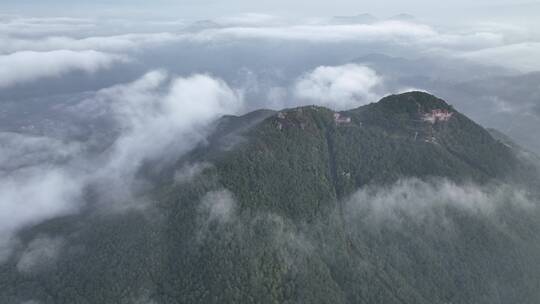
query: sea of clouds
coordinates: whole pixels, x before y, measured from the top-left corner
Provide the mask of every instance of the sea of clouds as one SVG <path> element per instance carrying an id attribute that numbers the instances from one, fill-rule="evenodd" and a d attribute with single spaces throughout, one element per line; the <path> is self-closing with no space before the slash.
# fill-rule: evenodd
<path id="1" fill-rule="evenodd" d="M 425 90 L 444 98 L 463 112 L 486 126 L 499 128 L 528 149 L 540 152 L 540 142 L 535 135 L 540 128 L 539 98 L 540 42 L 530 29 L 508 24 L 489 22 L 442 27 L 415 20 L 381 19 L 365 23 L 337 23 L 331 18 L 296 20 L 261 14 L 246 14 L 201 22 L 181 20 L 131 20 L 90 18 L 40 17 L 7 15 L 0 18 L 0 259 L 6 259 L 18 245 L 17 232 L 56 217 L 79 212 L 86 205 L 85 194 L 89 188 L 98 188 L 102 202 L 134 201 L 145 183 L 137 178 L 137 171 L 148 161 L 173 161 L 205 141 L 215 120 L 225 114 L 241 114 L 259 108 L 277 109 L 312 104 L 343 110 L 371 103 L 388 94 L 413 90 Z M 52 257 L 64 242 L 59 237 L 43 236 L 25 245 L 18 267 L 24 272 L 36 256 Z M 410 181 L 394 186 L 392 194 L 408 185 L 421 192 L 412 195 L 458 192 L 480 203 L 475 208 L 485 209 L 483 192 L 446 184 L 420 185 Z M 232 212 L 233 194 L 225 191 L 206 195 L 203 204 L 212 218 L 227 218 Z M 376 194 L 372 200 L 386 200 L 376 208 L 393 208 L 396 198 L 389 194 Z M 184 180 L 197 172 L 177 173 L 177 179 Z M 366 190 L 361 190 L 353 200 L 366 200 Z M 425 202 L 421 196 L 415 204 Z M 445 202 L 459 199 L 451 196 Z"/>

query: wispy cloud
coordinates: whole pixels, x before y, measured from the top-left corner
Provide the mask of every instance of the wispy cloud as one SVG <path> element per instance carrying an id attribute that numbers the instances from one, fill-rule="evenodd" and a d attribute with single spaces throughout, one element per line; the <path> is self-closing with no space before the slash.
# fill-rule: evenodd
<path id="1" fill-rule="evenodd" d="M 411 221 L 419 223 L 425 222 L 430 223 L 440 220 L 449 220 L 444 216 L 448 208 L 455 208 L 476 216 L 486 216 L 496 218 L 498 211 L 508 207 L 531 208 L 537 204 L 526 190 L 510 185 L 492 185 L 460 184 L 444 179 L 423 180 L 413 178 L 400 180 L 394 184 L 387 186 L 368 186 L 357 191 L 346 203 L 347 216 L 353 218 L 361 218 L 373 224 L 389 226 L 387 224 L 398 225 L 405 224 Z"/>
<path id="2" fill-rule="evenodd" d="M 205 170 L 212 167 L 211 163 L 204 162 L 200 163 L 186 164 L 175 172 L 174 178 L 175 182 L 179 184 L 183 184 L 188 183 L 192 181 Z"/>
<path id="3" fill-rule="evenodd" d="M 243 107 L 241 94 L 235 91 L 222 81 L 206 75 L 194 75 L 190 77 L 174 77 L 163 71 L 153 71 L 134 82 L 116 86 L 99 91 L 92 97 L 81 102 L 76 108 L 82 111 L 87 107 L 100 107 L 112 118 L 120 132 L 113 144 L 99 156 L 89 157 L 82 152 L 80 143 L 62 143 L 57 140 L 44 137 L 28 137 L 18 134 L 2 133 L 4 143 L 18 141 L 17 145 L 3 146 L 0 150 L 0 168 L 6 170 L 0 177 L 0 255 L 5 260 L 16 244 L 15 235 L 21 229 L 55 217 L 75 213 L 85 202 L 82 194 L 87 187 L 98 187 L 101 199 L 109 203 L 112 209 L 137 207 L 137 200 L 133 200 L 133 207 L 124 204 L 136 190 L 138 169 L 148 160 L 173 161 L 203 141 L 212 129 L 208 125 L 222 115 L 235 113 Z M 18 152 L 25 158 L 15 166 L 8 164 Z M 41 160 L 45 158 L 58 159 L 56 163 Z"/>
<path id="4" fill-rule="evenodd" d="M 200 211 L 204 214 L 205 222 L 215 222 L 224 223 L 228 222 L 233 219 L 235 215 L 236 203 L 232 193 L 224 188 L 223 190 L 208 192 L 202 199 L 200 205 Z"/>
<path id="5" fill-rule="evenodd" d="M 235 113 L 242 107 L 242 99 L 240 93 L 233 90 L 224 82 L 206 75 L 196 75 L 185 78 L 170 78 L 168 74 L 162 71 L 155 71 L 147 74 L 142 78 L 131 84 L 118 86 L 98 92 L 95 102 L 110 104 L 113 114 L 121 129 L 122 134 L 109 152 L 111 160 L 104 169 L 104 178 L 114 171 L 121 181 L 126 176 L 132 176 L 136 167 L 143 162 L 149 160 L 155 160 L 174 150 L 176 155 L 181 155 L 194 146 L 204 140 L 210 131 L 207 127 L 209 123 L 223 115 Z"/>
<path id="6" fill-rule="evenodd" d="M 59 237 L 52 237 L 45 235 L 41 235 L 31 241 L 23 252 L 16 266 L 19 271 L 24 273 L 28 273 L 36 271 L 52 266 L 56 261 L 64 244 L 64 240 Z"/>

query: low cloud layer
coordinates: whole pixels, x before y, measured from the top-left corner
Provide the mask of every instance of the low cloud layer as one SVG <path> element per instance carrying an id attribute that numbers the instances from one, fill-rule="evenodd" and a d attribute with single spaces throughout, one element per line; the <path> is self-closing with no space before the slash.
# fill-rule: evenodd
<path id="1" fill-rule="evenodd" d="M 171 33 L 130 33 L 126 34 L 102 36 L 94 36 L 82 38 L 77 38 L 66 36 L 52 36 L 44 38 L 31 39 L 25 38 L 8 38 L 0 39 L 5 45 L 0 48 L 0 52 L 7 53 L 24 51 L 47 52 L 58 50 L 85 51 L 90 50 L 109 52 L 134 51 L 144 47 L 154 47 L 169 42 L 174 42 L 180 40 L 182 36 Z"/>
<path id="2" fill-rule="evenodd" d="M 87 73 L 94 73 L 102 69 L 110 68 L 114 62 L 120 62 L 128 60 L 121 56 L 103 53 L 90 50 L 77 52 L 66 50 L 56 50 L 47 52 L 23 51 L 0 56 L 0 88 L 3 88 L 48 77 L 59 77 L 73 71 L 81 71 Z"/>
<path id="3" fill-rule="evenodd" d="M 476 61 L 529 71 L 540 69 L 534 62 L 539 57 L 535 34 L 525 28 L 510 24 L 491 22 L 478 22 L 474 24 L 460 25 L 456 28 L 443 28 L 408 20 L 381 20 L 371 23 L 334 24 L 324 19 L 310 19 L 295 21 L 287 20 L 276 16 L 261 14 L 244 14 L 191 23 L 175 20 L 169 22 L 147 20 L 136 22 L 129 20 L 106 21 L 97 19 L 28 18 L 10 19 L 0 23 L 0 53 L 9 54 L 26 51 L 47 52 L 63 50 L 112 52 L 119 53 L 137 53 L 144 49 L 171 46 L 178 44 L 193 45 L 221 44 L 233 42 L 284 41 L 289 43 L 328 44 L 352 43 L 393 49 L 398 48 L 405 52 L 413 52 L 418 54 L 451 57 L 466 57 Z M 78 27 L 88 30 L 79 35 L 75 35 L 67 29 Z M 17 26 L 34 35 L 22 35 L 13 31 Z M 520 54 L 517 63 L 515 57 L 511 58 L 512 54 Z M 511 60 L 499 60 L 506 57 Z"/>
<path id="4" fill-rule="evenodd" d="M 504 37 L 497 33 L 485 32 L 455 33 L 443 33 L 428 25 L 414 22 L 390 20 L 392 21 L 381 21 L 369 24 L 351 24 L 339 25 L 323 22 L 312 24 L 298 24 L 271 26 L 234 26 L 215 29 L 205 30 L 193 35 L 193 39 L 202 41 L 207 40 L 264 39 L 274 39 L 290 41 L 300 41 L 318 43 L 340 43 L 356 41 L 365 43 L 384 42 L 402 45 L 412 45 L 428 47 L 462 48 L 466 49 L 501 45 Z"/>

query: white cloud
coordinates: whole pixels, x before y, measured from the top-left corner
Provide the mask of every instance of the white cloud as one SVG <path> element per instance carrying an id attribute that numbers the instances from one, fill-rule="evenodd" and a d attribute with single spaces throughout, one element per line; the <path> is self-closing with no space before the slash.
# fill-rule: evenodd
<path id="1" fill-rule="evenodd" d="M 46 51 L 61 49 L 76 50 L 133 51 L 137 48 L 159 45 L 165 43 L 182 41 L 187 42 L 206 42 L 251 39 L 272 39 L 324 43 L 358 42 L 363 43 L 384 43 L 397 44 L 402 46 L 474 49 L 503 45 L 505 36 L 495 31 L 490 31 L 480 27 L 477 31 L 473 29 L 466 32 L 442 32 L 424 24 L 400 21 L 383 21 L 370 24 L 359 24 L 339 25 L 322 23 L 318 24 L 287 24 L 279 18 L 274 16 L 257 14 L 246 14 L 238 16 L 216 19 L 216 27 L 210 28 L 203 28 L 199 31 L 178 33 L 171 32 L 129 33 L 114 35 L 106 35 L 80 38 L 75 38 L 67 36 L 47 36 L 39 35 L 40 38 L 17 38 L 7 35 L 0 39 L 1 43 L 0 52 L 7 53 L 25 50 Z"/>
<path id="2" fill-rule="evenodd" d="M 347 215 L 352 218 L 362 217 L 368 221 L 377 224 L 406 222 L 410 220 L 420 222 L 439 220 L 441 218 L 434 215 L 443 215 L 447 207 L 456 208 L 474 215 L 487 216 L 494 215 L 499 208 L 510 205 L 521 208 L 530 208 L 535 205 L 526 191 L 507 185 L 487 185 L 481 186 L 473 184 L 458 184 L 445 179 L 426 181 L 413 178 L 400 180 L 394 184 L 387 186 L 368 186 L 357 191 L 346 204 Z"/>
<path id="3" fill-rule="evenodd" d="M 341 43 L 346 42 L 369 43 L 380 43 L 414 48 L 416 50 L 423 51 L 427 48 L 443 48 L 472 50 L 481 48 L 498 46 L 504 44 L 504 36 L 496 32 L 471 30 L 467 32 L 440 31 L 428 25 L 412 22 L 391 20 L 378 22 L 370 24 L 347 24 L 343 25 L 327 24 L 313 24 L 260 26 L 231 26 L 222 28 L 205 30 L 195 34 L 188 38 L 197 41 L 233 40 L 244 39 L 271 39 L 320 43 Z"/>
<path id="4" fill-rule="evenodd" d="M 45 165 L 37 167 L 27 168 L 9 174 L 0 178 L 0 248 L 4 248 L 4 259 L 7 255 L 8 249 L 12 244 L 14 234 L 20 229 L 55 217 L 72 213 L 78 211 L 83 182 L 79 175 L 75 175 L 62 168 L 49 168 Z"/>
<path id="5" fill-rule="evenodd" d="M 68 143 L 52 138 L 32 136 L 8 132 L 0 132 L 0 139 L 0 263 L 7 259 L 19 242 L 14 238 L 14 233 L 25 226 L 32 225 L 54 217 L 72 213 L 78 210 L 84 179 L 80 172 L 74 171 L 61 165 L 70 161 L 73 157 L 81 152 L 81 146 L 78 142 Z"/>
<path id="6" fill-rule="evenodd" d="M 212 29 L 200 32 L 193 38 L 199 40 L 232 39 L 241 39 L 252 38 L 293 40 L 317 42 L 328 42 L 363 41 L 406 40 L 434 37 L 438 33 L 428 26 L 404 22 L 392 21 L 387 21 L 374 24 L 338 25 L 304 25 L 261 27 L 230 27 L 219 29 Z"/>
<path id="7" fill-rule="evenodd" d="M 56 50 L 58 51 L 42 52 L 24 51 L 0 56 L 0 88 L 3 88 L 48 77 L 58 77 L 69 72 L 76 71 L 82 71 L 88 73 L 93 73 L 101 69 L 109 68 L 113 63 L 126 60 L 126 58 L 120 56 L 93 51 L 85 51 L 77 52 L 66 50 Z"/>
<path id="8" fill-rule="evenodd" d="M 493 33 L 497 33 L 503 36 L 506 41 L 521 41 L 534 39 L 533 37 L 534 35 L 528 28 L 521 26 L 513 24 L 497 22 L 481 21 L 467 25 L 468 30 L 472 30 L 478 32 Z"/>
<path id="9" fill-rule="evenodd" d="M 379 97 L 375 90 L 382 84 L 382 78 L 374 71 L 367 67 L 354 64 L 347 64 L 347 65 L 331 67 L 325 66 L 319 67 L 297 80 L 294 90 L 297 97 L 314 104 L 325 106 L 340 110 L 353 108 L 367 103 L 377 101 Z"/>
<path id="10" fill-rule="evenodd" d="M 488 65 L 501 66 L 517 70 L 521 72 L 529 72 L 540 71 L 540 42 L 526 42 L 501 46 L 463 53 L 460 57 Z"/>
<path id="11" fill-rule="evenodd" d="M 122 175 L 130 176 L 138 165 L 147 160 L 156 160 L 171 151 L 175 151 L 175 155 L 180 155 L 204 140 L 210 130 L 207 128 L 209 123 L 225 114 L 233 114 L 240 110 L 243 105 L 241 96 L 222 81 L 205 75 L 196 75 L 185 78 L 171 78 L 165 72 L 156 71 L 147 74 L 139 80 L 131 84 L 117 86 L 100 92 L 97 98 L 111 103 L 113 113 L 122 130 L 122 134 L 115 144 L 110 152 L 110 161 L 104 169 L 107 175 L 111 172 Z"/>
<path id="12" fill-rule="evenodd" d="M 24 39 L 7 37 L 5 38 L 0 38 L 0 42 L 3 42 L 0 51 L 6 53 L 28 50 L 37 51 L 69 50 L 76 51 L 90 50 L 114 52 L 127 51 L 138 51 L 140 47 L 156 46 L 164 43 L 178 41 L 184 36 L 165 32 L 166 33 L 146 33 L 88 37 L 79 39 L 65 36 L 55 36 L 36 39 Z"/>

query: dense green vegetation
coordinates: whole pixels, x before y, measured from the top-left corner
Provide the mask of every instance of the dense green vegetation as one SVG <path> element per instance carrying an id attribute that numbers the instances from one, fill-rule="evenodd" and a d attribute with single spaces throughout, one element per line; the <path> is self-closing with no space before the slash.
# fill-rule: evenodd
<path id="1" fill-rule="evenodd" d="M 534 170 L 509 147 L 444 102 L 428 94 L 416 92 L 388 97 L 377 103 L 340 113 L 351 122 L 335 122 L 334 111 L 319 107 L 306 107 L 279 112 L 259 111 L 240 117 L 225 117 L 209 142 L 178 162 L 176 170 L 188 163 L 206 162 L 211 164 L 189 182 L 175 183 L 169 171 L 157 177 L 158 187 L 148 195 L 150 202 L 146 208 L 105 214 L 90 209 L 82 214 L 49 221 L 24 232 L 20 238 L 26 243 L 41 235 L 61 236 L 66 240 L 59 256 L 38 271 L 23 272 L 17 269 L 18 254 L 0 268 L 0 303 L 16 303 L 35 299 L 43 303 L 416 303 L 538 303 L 540 299 L 540 215 L 535 208 L 522 208 L 507 202 L 489 214 L 479 214 L 450 205 L 435 205 L 429 216 L 416 218 L 415 211 L 398 214 L 398 220 L 374 224 L 369 212 L 354 213 L 346 202 L 357 190 L 367 187 L 390 187 L 400 179 L 417 178 L 425 181 L 441 177 L 457 183 L 473 183 L 477 185 L 519 183 L 521 187 L 532 187 Z M 454 113 L 450 120 L 432 124 L 423 120 L 423 114 L 441 108 Z"/>

